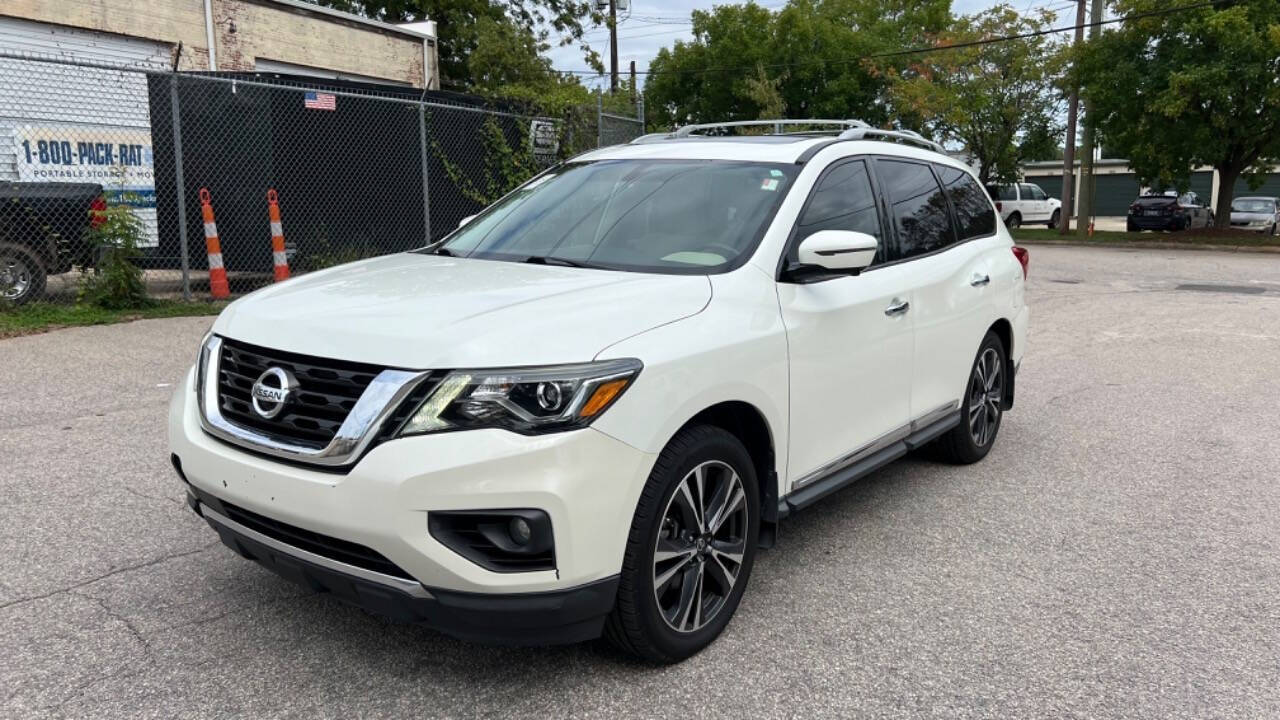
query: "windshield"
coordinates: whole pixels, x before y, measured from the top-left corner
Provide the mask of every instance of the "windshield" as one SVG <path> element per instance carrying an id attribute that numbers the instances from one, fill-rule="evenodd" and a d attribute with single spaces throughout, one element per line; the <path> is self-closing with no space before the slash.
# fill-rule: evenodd
<path id="1" fill-rule="evenodd" d="M 1235 199 L 1232 204 L 1232 210 L 1236 212 L 1251 213 L 1270 213 L 1275 212 L 1275 205 L 1274 201 L 1263 199 Z"/>
<path id="2" fill-rule="evenodd" d="M 696 160 L 605 160 L 563 166 L 535 179 L 507 197 L 447 238 L 434 252 L 463 257 L 585 266 L 610 269 L 667 273 L 707 273 L 725 270 L 752 251 L 798 171 L 796 165 Z"/>

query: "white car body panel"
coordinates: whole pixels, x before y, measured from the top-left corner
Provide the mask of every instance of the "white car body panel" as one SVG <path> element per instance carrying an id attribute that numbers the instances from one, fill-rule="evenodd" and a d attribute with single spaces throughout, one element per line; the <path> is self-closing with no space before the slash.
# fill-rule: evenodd
<path id="1" fill-rule="evenodd" d="M 790 413 L 792 430 L 788 479 L 794 484 L 830 462 L 909 422 L 913 344 L 911 313 L 888 317 L 884 310 L 897 299 L 910 302 L 909 279 L 911 271 L 905 262 L 817 284 L 778 284 L 778 297 L 789 340 L 791 371 Z"/>
<path id="2" fill-rule="evenodd" d="M 592 426 L 647 453 L 658 453 L 685 423 L 705 409 L 723 402 L 743 402 L 755 408 L 765 419 L 772 432 L 778 478 L 786 478 L 788 423 L 787 339 L 778 308 L 773 279 L 749 265 L 735 272 L 712 276 L 713 296 L 705 311 L 680 322 L 670 323 L 605 348 L 595 359 L 626 358 L 642 352 L 646 366 L 628 393 Z"/>
<path id="3" fill-rule="evenodd" d="M 316 356 L 416 369 L 482 367 L 583 362 L 607 344 L 701 311 L 710 299 L 710 284 L 705 276 L 644 274 L 401 253 L 310 274 L 261 290 L 230 305 L 216 321 L 212 332 L 259 346 Z"/>
<path id="4" fill-rule="evenodd" d="M 970 368 L 954 361 L 958 357 L 974 357 L 986 331 L 1008 310 L 997 301 L 1014 289 L 1008 285 L 1011 267 L 1017 270 L 1017 284 L 1022 282 L 1020 265 L 1009 250 L 1011 241 L 1002 226 L 995 237 L 970 241 L 942 253 L 911 261 L 912 310 L 915 345 L 910 397 L 912 419 L 918 419 L 943 407 L 955 406 L 962 397 Z"/>

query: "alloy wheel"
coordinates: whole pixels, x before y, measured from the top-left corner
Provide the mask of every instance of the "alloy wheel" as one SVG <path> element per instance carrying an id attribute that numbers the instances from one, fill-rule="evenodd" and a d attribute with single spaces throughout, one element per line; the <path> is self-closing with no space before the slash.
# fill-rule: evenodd
<path id="1" fill-rule="evenodd" d="M 971 437 L 977 446 L 984 447 L 993 440 L 1000 416 L 1000 406 L 1003 396 L 1003 381 L 1000 355 L 994 347 L 987 347 L 980 355 L 974 367 L 969 395 L 968 418 Z"/>
<path id="2" fill-rule="evenodd" d="M 742 570 L 749 524 L 748 505 L 743 483 L 736 471 L 726 463 L 712 460 L 699 464 L 681 479 L 666 506 L 653 553 L 653 589 L 659 612 L 668 626 L 677 632 L 690 633 L 705 627 L 723 608 Z"/>
<path id="3" fill-rule="evenodd" d="M 4 298 L 12 300 L 22 297 L 30 287 L 32 280 L 32 273 L 22 258 L 10 255 L 0 256 L 0 293 Z"/>

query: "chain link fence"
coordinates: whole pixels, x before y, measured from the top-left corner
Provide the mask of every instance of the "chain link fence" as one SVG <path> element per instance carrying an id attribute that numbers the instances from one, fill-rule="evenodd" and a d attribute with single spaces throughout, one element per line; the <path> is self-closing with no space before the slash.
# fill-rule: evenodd
<path id="1" fill-rule="evenodd" d="M 519 104 L 397 86 L 257 73 L 178 73 L 155 67 L 127 67 L 0 53 L 0 303 L 11 305 L 33 301 L 76 302 L 122 262 L 144 268 L 145 292 L 152 297 L 203 298 L 246 293 L 282 278 L 364 258 L 417 248 L 452 231 L 459 223 L 538 171 L 595 147 L 626 142 L 643 134 L 642 108 L 635 118 L 604 111 L 601 101 L 551 117 L 532 113 Z"/>

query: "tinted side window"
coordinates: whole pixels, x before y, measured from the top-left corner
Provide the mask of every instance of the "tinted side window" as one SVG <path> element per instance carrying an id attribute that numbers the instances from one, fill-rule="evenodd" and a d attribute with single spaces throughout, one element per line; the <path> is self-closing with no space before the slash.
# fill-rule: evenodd
<path id="1" fill-rule="evenodd" d="M 974 178 L 969 174 L 956 168 L 945 166 L 934 166 L 955 210 L 958 236 L 962 240 L 993 234 L 996 230 L 995 212 L 990 202 Z"/>
<path id="2" fill-rule="evenodd" d="M 882 244 L 873 264 L 880 262 L 883 256 L 883 238 L 874 194 L 866 166 L 863 161 L 852 161 L 836 166 L 821 179 L 810 197 L 809 203 L 799 219 L 796 237 L 796 243 L 813 233 L 822 230 L 843 230 L 861 232 L 875 237 Z"/>
<path id="3" fill-rule="evenodd" d="M 1011 185 L 1005 185 L 1000 187 L 999 197 L 998 199 L 1002 201 L 1017 201 L 1018 199 L 1015 186 Z"/>
<path id="4" fill-rule="evenodd" d="M 907 258 L 941 249 L 954 242 L 955 238 L 946 197 L 929 167 L 925 164 L 883 160 L 878 162 L 878 173 L 891 205 L 891 215 L 897 231 L 899 258 Z"/>

